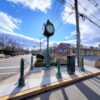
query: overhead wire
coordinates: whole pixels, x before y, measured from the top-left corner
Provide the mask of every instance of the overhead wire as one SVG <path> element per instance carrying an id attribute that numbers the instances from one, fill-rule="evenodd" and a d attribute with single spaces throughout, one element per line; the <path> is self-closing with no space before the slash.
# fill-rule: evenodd
<path id="1" fill-rule="evenodd" d="M 67 5 L 66 2 L 62 2 L 67 0 L 58 0 L 59 2 L 71 9 L 72 9 L 71 14 L 70 12 L 69 14 L 65 20 L 66 20 L 70 17 L 69 16 L 73 14 L 75 12 L 72 12 L 74 9 L 75 8 L 71 5 Z M 55 31 L 59 31 L 58 30 L 63 24 L 63 23 L 62 21 Z M 67 11 L 67 13 L 68 13 L 68 12 Z"/>
<path id="2" fill-rule="evenodd" d="M 60 17 L 61 12 L 64 10 L 64 8 L 61 9 L 62 6 L 61 5 L 59 10 L 61 11 L 57 12 L 57 16 L 54 18 L 53 23 Z M 62 3 L 63 2 L 66 3 L 66 0 L 57 0 L 59 3 Z M 60 9 L 61 9 L 61 10 Z"/>
<path id="3" fill-rule="evenodd" d="M 61 1 L 63 0 L 58 0 L 60 3 L 72 9 L 73 9 L 75 8 L 71 5 L 67 5 L 66 2 Z"/>
<path id="4" fill-rule="evenodd" d="M 90 20 L 92 19 L 87 16 L 86 15 L 85 13 L 85 18 L 89 19 L 88 20 L 99 28 L 100 28 L 100 27 L 97 23 L 92 20 Z M 67 4 L 68 7 L 74 10 L 76 8 L 71 5 L 68 6 Z M 63 21 L 58 27 L 56 30 L 56 31 L 63 25 Z M 65 5 L 66 5 L 64 1 L 63 3 L 61 0 L 57 0 L 60 2 Z M 87 11 L 87 9 L 85 8 L 83 9 Z M 93 17 L 95 16 L 93 15 L 92 15 Z M 70 13 L 69 16 L 71 15 Z M 95 18 L 97 19 L 96 16 Z M 68 17 L 67 16 L 67 18 L 68 18 Z"/>
<path id="5" fill-rule="evenodd" d="M 63 23 L 62 21 L 58 27 L 57 27 L 56 31 L 58 31 L 58 30 L 63 24 Z M 69 14 L 65 20 L 67 20 L 69 17 L 70 16 L 75 12 L 72 12 L 70 13 Z"/>
<path id="6" fill-rule="evenodd" d="M 100 25 L 99 25 L 92 20 L 90 19 L 92 18 L 90 18 L 84 14 L 80 13 L 79 14 L 80 16 L 88 19 L 88 20 L 99 28 L 100 28 Z"/>
<path id="7" fill-rule="evenodd" d="M 92 20 L 91 21 L 91 17 L 90 19 L 86 14 L 81 14 L 81 17 L 84 17 L 83 19 L 87 18 L 91 23 L 95 25 L 96 25 L 99 29 L 100 27 L 97 23 Z M 83 7 L 84 10 L 88 12 L 88 11 L 78 0 L 79 5 Z M 91 14 L 93 17 L 99 21 L 100 21 L 100 19 L 98 19 L 92 14 Z M 79 15 L 80 15 L 80 14 L 79 13 Z M 82 16 L 82 15 L 83 15 L 84 16 Z"/>
<path id="8" fill-rule="evenodd" d="M 88 13 L 94 18 L 99 21 L 100 21 L 100 19 L 98 18 L 93 14 L 88 11 L 78 0 L 78 3 L 84 10 L 85 11 Z"/>
<path id="9" fill-rule="evenodd" d="M 54 15 L 57 3 L 57 1 L 55 0 L 53 0 L 54 5 L 52 10 L 50 19 L 52 19 L 53 15 Z"/>
<path id="10" fill-rule="evenodd" d="M 100 5 L 94 0 L 89 0 L 93 3 L 95 3 L 95 7 L 100 7 Z"/>
<path id="11" fill-rule="evenodd" d="M 100 6 L 95 0 L 94 0 L 91 1 L 95 2 L 95 3 L 99 8 Z"/>
<path id="12" fill-rule="evenodd" d="M 61 8 L 61 5 L 59 10 L 61 11 L 58 12 L 56 17 L 54 18 L 53 23 L 57 20 L 58 20 L 61 14 L 61 13 L 64 9 L 65 8 Z"/>
<path id="13" fill-rule="evenodd" d="M 95 8 L 96 7 L 100 11 L 100 5 L 98 3 L 96 3 L 96 1 L 94 2 L 92 0 L 87 0 L 91 2 L 91 4 L 93 4 Z M 95 3 L 95 4 L 94 4 Z"/>

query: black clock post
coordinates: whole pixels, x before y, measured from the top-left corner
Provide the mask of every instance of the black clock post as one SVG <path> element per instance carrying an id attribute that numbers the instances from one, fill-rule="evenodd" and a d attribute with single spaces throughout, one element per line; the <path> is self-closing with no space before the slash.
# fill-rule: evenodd
<path id="1" fill-rule="evenodd" d="M 49 69 L 50 67 L 50 58 L 49 45 L 49 38 L 51 35 L 52 37 L 55 31 L 54 25 L 48 20 L 47 20 L 46 24 L 44 26 L 44 34 L 43 32 L 44 36 L 48 37 L 47 38 L 47 44 L 46 57 L 46 68 Z"/>

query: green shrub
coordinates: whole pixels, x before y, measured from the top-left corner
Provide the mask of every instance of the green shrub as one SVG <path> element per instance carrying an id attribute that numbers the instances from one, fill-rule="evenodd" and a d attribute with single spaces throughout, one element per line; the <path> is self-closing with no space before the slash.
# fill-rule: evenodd
<path id="1" fill-rule="evenodd" d="M 39 58 L 44 59 L 44 55 L 40 54 L 37 54 L 36 56 L 37 60 Z"/>
<path id="2" fill-rule="evenodd" d="M 35 67 L 41 67 L 45 66 L 44 60 L 42 56 L 40 58 L 40 54 L 37 58 L 37 59 L 34 64 Z"/>
<path id="3" fill-rule="evenodd" d="M 35 61 L 38 62 L 43 62 L 44 60 L 40 58 L 39 58 Z"/>
<path id="4" fill-rule="evenodd" d="M 43 62 L 35 62 L 34 65 L 36 67 L 44 67 L 45 65 L 45 63 Z"/>
<path id="5" fill-rule="evenodd" d="M 58 64 L 55 62 L 51 62 L 51 66 L 56 66 Z"/>
<path id="6" fill-rule="evenodd" d="M 65 66 L 68 64 L 61 64 L 59 65 Z"/>

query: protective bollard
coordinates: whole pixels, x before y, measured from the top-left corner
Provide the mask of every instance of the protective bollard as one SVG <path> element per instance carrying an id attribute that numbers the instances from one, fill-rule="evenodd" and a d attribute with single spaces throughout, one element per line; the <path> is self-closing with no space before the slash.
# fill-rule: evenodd
<path id="1" fill-rule="evenodd" d="M 81 65 L 80 63 L 81 67 L 81 71 L 85 72 L 84 64 L 84 60 L 82 56 L 81 59 Z"/>
<path id="2" fill-rule="evenodd" d="M 57 74 L 56 74 L 58 79 L 62 78 L 60 68 L 60 59 L 56 59 L 58 60 L 55 62 L 57 62 L 57 66 L 58 70 Z"/>
<path id="3" fill-rule="evenodd" d="M 31 56 L 31 63 L 30 70 L 34 69 L 33 68 L 33 56 Z"/>
<path id="4" fill-rule="evenodd" d="M 20 67 L 20 72 L 19 85 L 17 86 L 22 87 L 25 85 L 24 74 L 24 59 L 22 57 Z"/>

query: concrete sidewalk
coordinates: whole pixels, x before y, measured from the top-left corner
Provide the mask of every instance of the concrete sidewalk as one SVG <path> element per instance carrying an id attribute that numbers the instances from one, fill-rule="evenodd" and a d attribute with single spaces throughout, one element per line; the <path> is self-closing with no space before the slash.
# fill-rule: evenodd
<path id="1" fill-rule="evenodd" d="M 80 72 L 78 68 L 76 68 L 75 74 L 71 75 L 70 76 L 67 72 L 67 70 L 65 66 L 61 66 L 61 69 L 62 79 L 59 79 L 56 77 L 57 69 L 56 67 L 53 67 L 49 70 L 44 70 L 44 68 L 35 68 L 31 71 L 29 71 L 29 72 L 25 74 L 25 86 L 23 87 L 18 87 L 18 81 L 19 75 L 15 76 L 13 76 L 13 77 L 6 80 L 0 84 L 0 100 L 13 99 L 11 98 L 15 99 L 13 100 L 18 99 L 32 95 L 34 95 L 38 93 L 52 89 L 63 85 L 66 85 L 79 80 L 87 77 L 93 76 L 99 74 L 100 74 L 100 70 L 96 68 L 88 66 L 85 66 L 85 72 Z"/>

